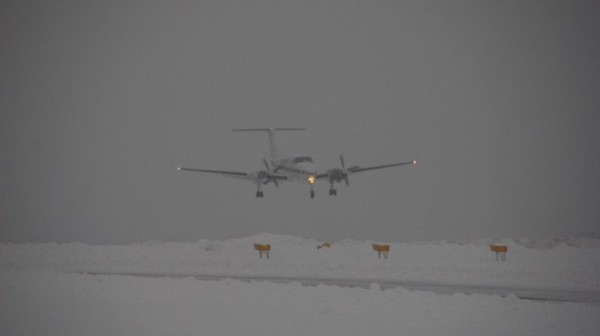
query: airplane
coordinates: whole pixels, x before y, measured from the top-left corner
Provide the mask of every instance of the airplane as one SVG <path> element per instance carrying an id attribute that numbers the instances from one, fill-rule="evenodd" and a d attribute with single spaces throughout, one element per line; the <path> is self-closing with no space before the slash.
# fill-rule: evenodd
<path id="1" fill-rule="evenodd" d="M 314 185 L 318 180 L 327 180 L 330 185 L 329 192 L 329 196 L 336 196 L 337 194 L 334 184 L 344 181 L 346 186 L 349 186 L 349 175 L 367 171 L 407 165 L 415 165 L 417 160 L 361 168 L 360 166 L 353 166 L 346 169 L 344 158 L 341 154 L 340 159 L 341 167 L 333 168 L 318 174 L 313 158 L 307 155 L 287 155 L 280 150 L 275 137 L 276 132 L 287 131 L 303 131 L 307 129 L 303 128 L 245 128 L 243 129 L 233 129 L 232 132 L 266 132 L 268 135 L 271 159 L 270 162 L 263 158 L 263 163 L 266 169 L 253 172 L 246 172 L 191 168 L 176 166 L 177 171 L 186 171 L 219 174 L 228 177 L 239 178 L 253 182 L 257 186 L 256 198 L 264 198 L 264 193 L 260 188 L 272 183 L 278 188 L 280 181 L 299 181 L 308 183 L 310 187 L 310 198 L 315 198 Z"/>

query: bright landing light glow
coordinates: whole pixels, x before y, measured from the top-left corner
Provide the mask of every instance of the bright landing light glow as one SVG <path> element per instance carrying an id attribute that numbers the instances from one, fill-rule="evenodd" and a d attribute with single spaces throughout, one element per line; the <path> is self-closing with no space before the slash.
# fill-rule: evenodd
<path id="1" fill-rule="evenodd" d="M 313 175 L 312 175 L 308 177 L 308 180 L 309 184 L 314 184 L 316 181 L 316 177 Z"/>

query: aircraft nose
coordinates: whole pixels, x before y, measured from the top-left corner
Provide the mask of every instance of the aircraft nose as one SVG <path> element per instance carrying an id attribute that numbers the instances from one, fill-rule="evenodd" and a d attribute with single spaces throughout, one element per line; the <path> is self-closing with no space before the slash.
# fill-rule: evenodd
<path id="1" fill-rule="evenodd" d="M 305 163 L 302 168 L 302 170 L 306 173 L 311 175 L 315 175 L 316 173 L 316 168 L 314 164 L 312 163 Z"/>

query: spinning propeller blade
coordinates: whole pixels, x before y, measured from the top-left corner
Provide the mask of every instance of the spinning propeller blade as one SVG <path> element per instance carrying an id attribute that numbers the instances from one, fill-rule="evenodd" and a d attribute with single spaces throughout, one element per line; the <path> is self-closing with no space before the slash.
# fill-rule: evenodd
<path id="1" fill-rule="evenodd" d="M 263 158 L 263 162 L 267 170 L 268 177 L 268 181 L 272 181 L 275 185 L 277 187 L 279 187 L 279 184 L 276 178 L 272 178 L 273 173 L 268 162 L 265 158 Z"/>

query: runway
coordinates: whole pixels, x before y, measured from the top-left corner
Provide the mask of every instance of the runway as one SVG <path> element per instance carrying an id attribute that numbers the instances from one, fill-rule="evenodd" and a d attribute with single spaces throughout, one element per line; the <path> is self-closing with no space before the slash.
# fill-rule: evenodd
<path id="1" fill-rule="evenodd" d="M 527 287 L 493 286 L 466 284 L 440 283 L 430 282 L 408 281 L 389 279 L 334 278 L 304 277 L 292 277 L 270 276 L 219 274 L 173 273 L 117 272 L 84 272 L 84 274 L 97 275 L 112 275 L 142 277 L 169 278 L 193 278 L 204 281 L 220 281 L 226 279 L 233 279 L 247 282 L 264 281 L 276 283 L 292 283 L 297 282 L 305 286 L 317 286 L 321 285 L 360 288 L 370 288 L 376 284 L 382 290 L 401 287 L 413 291 L 427 291 L 439 294 L 449 295 L 456 294 L 485 294 L 506 297 L 513 294 L 520 299 L 529 300 L 555 302 L 574 302 L 596 304 L 600 304 L 600 292 L 544 288 Z"/>

